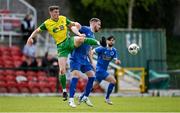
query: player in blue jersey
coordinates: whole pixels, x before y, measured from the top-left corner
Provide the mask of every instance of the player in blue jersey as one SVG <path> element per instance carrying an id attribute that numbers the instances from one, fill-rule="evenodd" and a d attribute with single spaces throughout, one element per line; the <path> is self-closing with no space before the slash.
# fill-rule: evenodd
<path id="1" fill-rule="evenodd" d="M 107 41 L 107 47 L 103 47 L 101 46 L 94 49 L 93 52 L 97 54 L 98 58 L 97 57 L 96 72 L 95 74 L 96 78 L 94 83 L 94 87 L 98 87 L 96 86 L 101 83 L 102 80 L 108 81 L 109 83 L 109 84 L 105 97 L 105 102 L 111 105 L 112 105 L 112 102 L 110 100 L 110 94 L 111 94 L 114 87 L 116 83 L 116 78 L 115 80 L 114 76 L 110 75 L 107 71 L 108 66 L 111 61 L 114 60 L 116 64 L 120 64 L 121 63 L 119 59 L 118 61 L 117 54 L 117 52 L 115 48 L 113 46 L 115 42 L 115 38 L 113 36 L 109 36 L 111 37 L 108 37 L 106 43 Z"/>
<path id="2" fill-rule="evenodd" d="M 70 66 L 72 77 L 71 84 L 70 82 L 69 99 L 69 105 L 72 107 L 76 107 L 76 104 L 74 102 L 74 95 L 76 90 L 76 86 L 79 78 L 81 74 L 81 72 L 85 73 L 88 77 L 88 81 L 83 94 L 85 96 L 80 100 L 84 102 L 89 106 L 93 106 L 93 105 L 90 101 L 88 97 L 91 91 L 93 84 L 93 83 L 95 79 L 95 75 L 93 67 L 91 63 L 92 61 L 92 59 L 90 59 L 89 55 L 91 48 L 92 47 L 86 44 L 84 44 L 77 48 L 71 53 L 70 62 Z M 100 19 L 96 18 L 92 18 L 90 21 L 90 26 L 81 26 L 81 29 L 78 31 L 83 34 L 90 38 L 95 38 L 94 33 L 99 31 L 101 27 L 101 23 Z"/>

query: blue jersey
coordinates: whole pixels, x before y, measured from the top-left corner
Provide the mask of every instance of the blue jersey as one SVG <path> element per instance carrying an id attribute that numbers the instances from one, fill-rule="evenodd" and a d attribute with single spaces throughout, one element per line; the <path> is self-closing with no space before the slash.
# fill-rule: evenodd
<path id="1" fill-rule="evenodd" d="M 114 48 L 111 49 L 106 47 L 107 48 L 105 48 L 101 46 L 96 48 L 95 47 L 95 51 L 98 55 L 98 57 L 96 67 L 96 71 L 107 71 L 108 66 L 110 61 L 112 61 L 112 59 L 117 58 L 117 50 Z"/>
<path id="2" fill-rule="evenodd" d="M 81 46 L 73 50 L 71 54 L 70 61 L 74 61 L 76 62 L 84 65 L 89 64 L 88 56 L 90 49 L 91 46 L 86 44 L 82 44 Z M 95 38 L 94 34 L 91 30 L 90 27 L 86 26 L 82 26 L 80 30 L 78 31 L 81 33 L 86 35 L 86 37 L 91 38 Z"/>

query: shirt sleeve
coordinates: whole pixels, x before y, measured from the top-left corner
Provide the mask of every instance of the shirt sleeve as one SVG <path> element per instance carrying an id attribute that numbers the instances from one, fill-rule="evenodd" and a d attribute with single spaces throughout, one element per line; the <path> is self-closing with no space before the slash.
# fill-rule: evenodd
<path id="1" fill-rule="evenodd" d="M 47 30 L 46 25 L 45 27 L 45 23 L 42 23 L 39 27 L 40 30 L 42 31 Z"/>
<path id="2" fill-rule="evenodd" d="M 118 58 L 117 51 L 115 49 L 114 52 L 115 53 L 113 57 L 113 59 L 114 59 Z"/>
<path id="3" fill-rule="evenodd" d="M 103 50 L 103 48 L 101 47 L 97 47 L 96 49 L 95 47 L 95 51 L 97 54 L 101 54 Z"/>
<path id="4" fill-rule="evenodd" d="M 67 18 L 66 17 L 66 21 L 67 25 L 71 24 L 73 22 Z"/>
<path id="5" fill-rule="evenodd" d="M 81 33 L 85 33 L 85 27 L 83 25 L 79 31 Z"/>

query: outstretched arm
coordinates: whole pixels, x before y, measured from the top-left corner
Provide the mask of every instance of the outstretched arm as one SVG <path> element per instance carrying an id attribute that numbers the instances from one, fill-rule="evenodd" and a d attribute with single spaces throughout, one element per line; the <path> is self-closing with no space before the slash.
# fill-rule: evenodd
<path id="1" fill-rule="evenodd" d="M 34 40 L 36 36 L 40 31 L 40 29 L 38 28 L 35 30 L 34 30 L 30 37 L 28 39 L 26 44 L 28 45 L 32 45 Z"/>
<path id="2" fill-rule="evenodd" d="M 93 52 L 92 46 L 89 52 L 89 55 L 88 55 L 90 62 L 92 65 L 95 71 L 96 67 L 95 62 L 93 60 L 94 50 Z"/>
<path id="3" fill-rule="evenodd" d="M 119 59 L 115 58 L 114 57 L 115 63 L 116 64 L 121 64 L 121 61 Z"/>
<path id="4" fill-rule="evenodd" d="M 85 37 L 85 34 L 82 34 L 78 31 L 81 29 L 81 25 L 77 22 L 71 22 L 71 24 L 69 26 L 73 33 L 74 33 L 79 36 Z"/>

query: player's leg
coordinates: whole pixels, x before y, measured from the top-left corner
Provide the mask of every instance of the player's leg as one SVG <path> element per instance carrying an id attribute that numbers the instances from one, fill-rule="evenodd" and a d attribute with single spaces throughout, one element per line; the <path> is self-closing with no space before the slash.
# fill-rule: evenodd
<path id="1" fill-rule="evenodd" d="M 68 45 L 70 41 L 67 39 L 66 41 L 57 45 L 58 55 L 59 72 L 59 80 L 62 86 L 63 92 L 63 99 L 64 101 L 67 100 L 68 94 L 67 96 L 66 83 L 66 74 L 65 76 L 66 72 L 67 58 L 69 53 L 71 52 L 71 49 L 68 49 L 69 45 Z"/>
<path id="2" fill-rule="evenodd" d="M 66 66 L 67 58 L 65 57 L 60 57 L 58 58 L 59 68 L 59 77 L 58 77 L 62 87 L 63 91 L 63 100 L 66 101 L 68 96 L 67 94 L 66 85 L 66 74 L 65 76 L 66 70 Z"/>
<path id="3" fill-rule="evenodd" d="M 76 88 L 78 81 L 79 78 L 81 73 L 80 73 L 79 69 L 80 71 L 81 64 L 77 63 L 72 60 L 70 62 L 70 69 L 72 77 L 70 84 L 69 97 L 69 105 L 72 107 L 76 107 L 76 104 L 74 102 L 74 96 L 76 89 Z"/>
<path id="4" fill-rule="evenodd" d="M 87 105 L 92 107 L 93 105 L 89 99 L 88 97 L 92 89 L 94 80 L 95 80 L 95 73 L 94 73 L 92 65 L 90 63 L 86 65 L 84 65 L 81 67 L 81 71 L 87 75 L 88 77 L 88 79 L 84 92 L 79 99 L 79 102 L 84 101 Z"/>
<path id="5" fill-rule="evenodd" d="M 76 88 L 78 81 L 79 78 L 81 73 L 77 70 L 73 70 L 71 74 L 72 74 L 73 77 L 72 77 L 70 85 L 69 96 L 69 105 L 72 107 L 76 107 L 76 104 L 74 102 L 74 96 L 76 89 Z"/>
<path id="6" fill-rule="evenodd" d="M 92 91 L 93 91 L 98 88 L 99 84 L 100 84 L 96 79 L 95 77 L 95 82 L 94 80 Z"/>
<path id="7" fill-rule="evenodd" d="M 105 80 L 109 82 L 109 85 L 107 90 L 105 99 L 107 100 L 105 100 L 106 102 L 107 103 L 111 105 L 112 105 L 112 102 L 110 100 L 110 94 L 111 94 L 114 87 L 116 83 L 116 79 L 111 75 L 108 75 Z"/>
<path id="8" fill-rule="evenodd" d="M 93 83 L 95 79 L 94 73 L 91 69 L 91 71 L 86 72 L 87 77 L 88 75 L 88 79 L 83 95 L 84 95 L 82 99 L 88 106 L 92 107 L 93 105 L 88 97 L 89 97 L 90 92 L 92 91 Z"/>
<path id="9" fill-rule="evenodd" d="M 83 37 L 75 36 L 74 37 L 74 46 L 77 47 L 78 47 L 83 43 L 90 45 L 100 45 L 99 41 L 95 40 L 97 39 Z"/>
<path id="10" fill-rule="evenodd" d="M 104 74 L 101 72 L 96 72 L 95 75 L 95 80 L 93 84 L 93 88 L 92 91 L 97 88 L 103 79 L 105 79 L 102 75 Z"/>
<path id="11" fill-rule="evenodd" d="M 88 97 L 92 89 L 94 80 L 95 80 L 95 76 L 93 71 L 92 70 L 87 72 L 86 73 L 87 77 L 88 75 L 88 81 L 84 92 L 84 96 Z"/>

